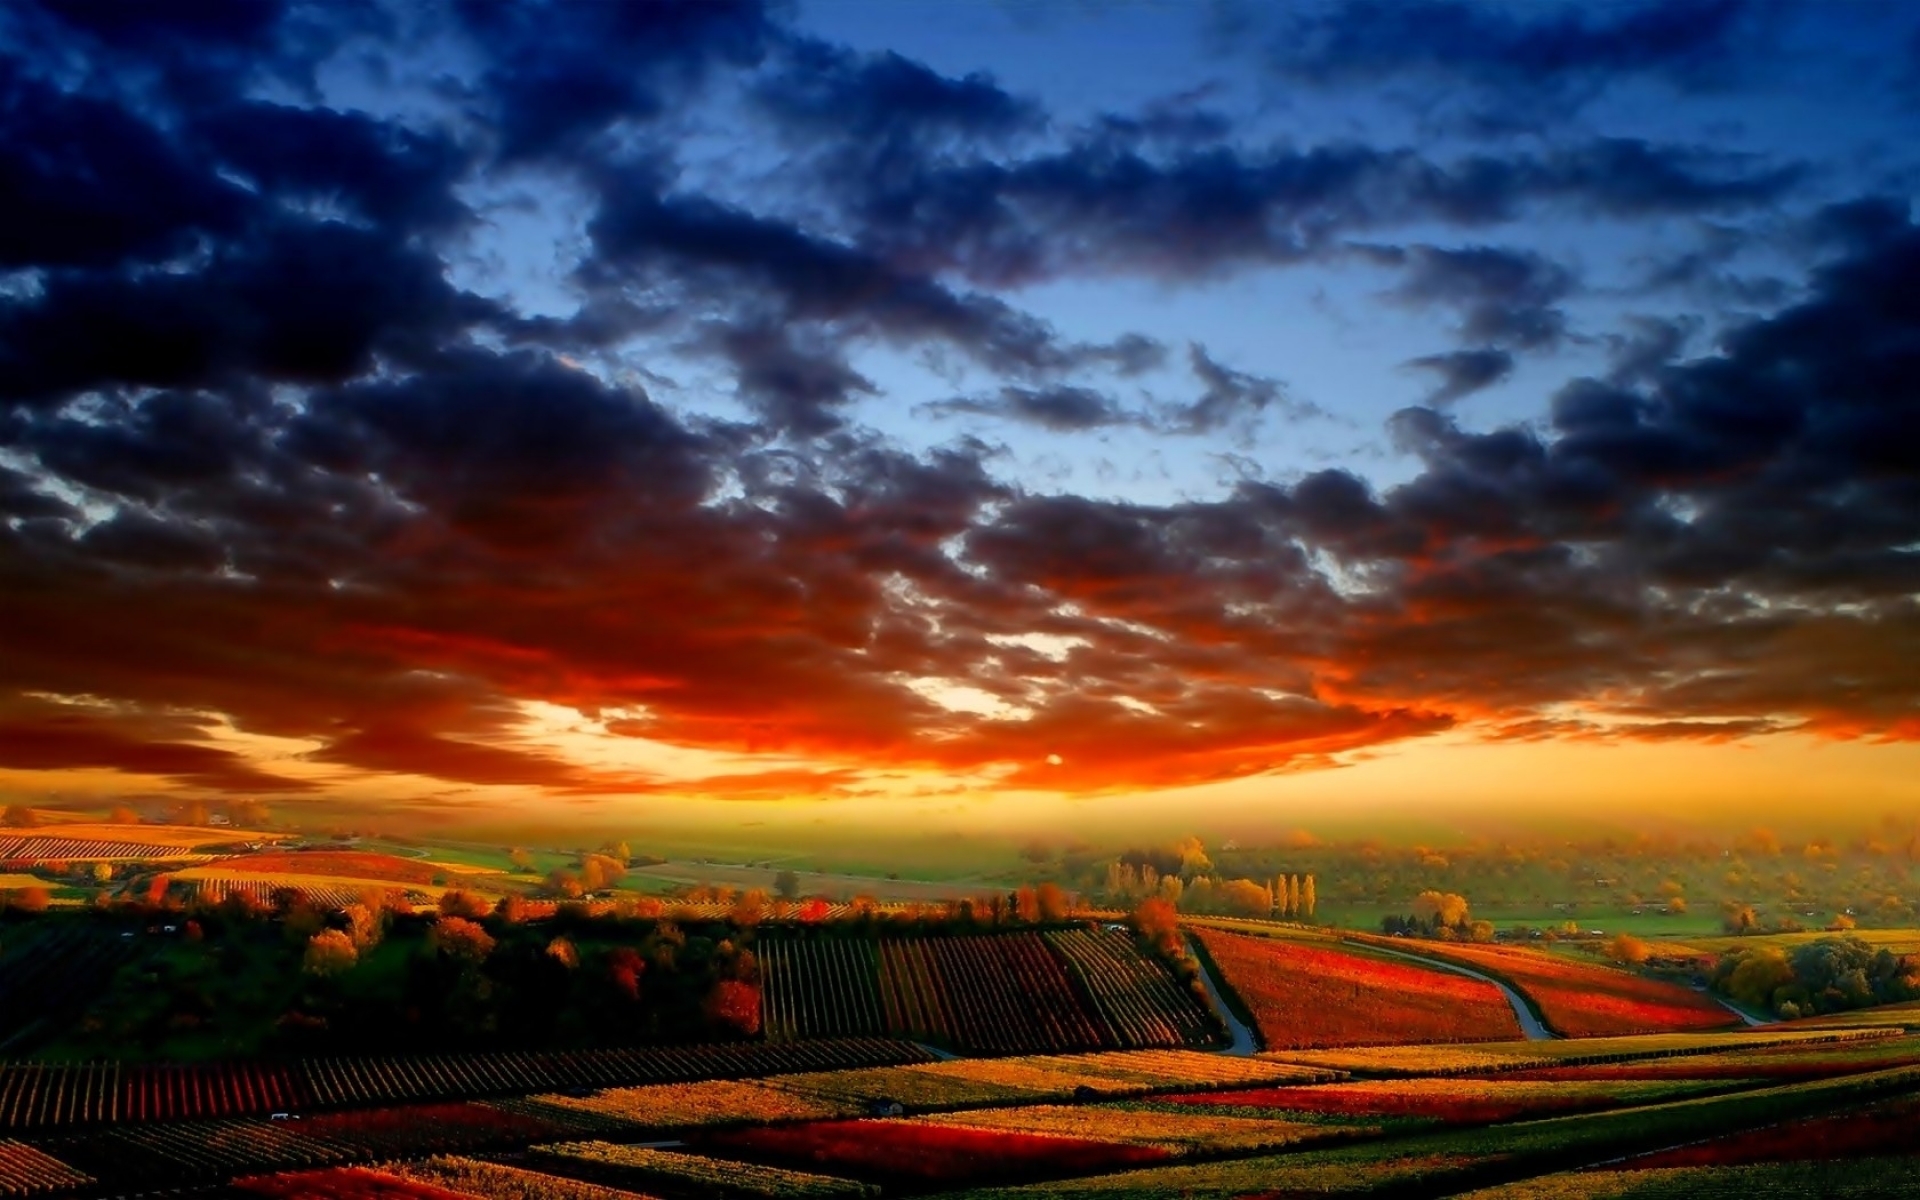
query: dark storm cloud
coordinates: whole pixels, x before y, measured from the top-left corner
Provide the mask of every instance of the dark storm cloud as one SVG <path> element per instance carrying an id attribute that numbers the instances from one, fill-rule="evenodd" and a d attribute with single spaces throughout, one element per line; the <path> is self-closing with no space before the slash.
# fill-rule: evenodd
<path id="1" fill-rule="evenodd" d="M 806 145 L 825 137 L 866 145 L 866 152 L 877 156 L 902 143 L 922 143 L 947 137 L 994 138 L 1041 126 L 1045 115 L 1034 102 L 1007 94 L 990 76 L 978 72 L 958 79 L 943 76 L 924 65 L 891 52 L 862 55 L 844 47 L 804 38 L 791 41 L 785 48 L 781 68 L 754 87 L 754 99 Z"/>
<path id="2" fill-rule="evenodd" d="M 449 287 L 438 257 L 387 236 L 335 222 L 271 222 L 220 247 L 199 272 L 126 273 L 78 270 L 49 273 L 39 295 L 0 305 L 0 399 L 52 404 L 85 390 L 118 386 L 180 387 L 230 381 L 249 375 L 298 382 L 338 381 L 368 370 L 378 352 L 418 358 L 496 310 Z"/>
<path id="3" fill-rule="evenodd" d="M 123 3 L 118 0 L 24 0 L 0 14 L 0 32 L 30 59 L 68 74 L 82 75 L 85 86 L 189 107 L 225 102 L 249 85 L 268 81 L 310 92 L 316 65 L 356 34 L 390 34 L 392 26 L 378 4 L 360 0 L 314 5 L 271 0 L 193 0 L 164 4 Z"/>
<path id="4" fill-rule="evenodd" d="M 842 333 L 907 343 L 934 341 L 946 344 L 998 372 L 1016 375 L 1043 374 L 1102 360 L 1128 363 L 1138 356 L 1138 339 L 1126 339 L 1107 347 L 1065 344 L 1047 324 L 987 293 L 954 291 L 929 275 L 898 270 L 887 259 L 853 245 L 815 235 L 793 224 L 700 196 L 657 194 L 648 179 L 622 176 L 608 182 L 601 205 L 588 226 L 597 257 L 582 270 L 591 286 L 627 286 L 644 294 L 683 294 L 732 316 L 763 301 L 786 320 L 832 325 Z"/>
<path id="5" fill-rule="evenodd" d="M 1654 78 L 1685 91 L 1725 83 L 1757 67 L 1752 58 L 1766 30 L 1767 6 L 1746 0 L 1645 0 L 1597 7 L 1556 1 L 1510 7 L 1447 0 L 1337 0 L 1328 4 L 1291 9 L 1267 44 L 1271 66 L 1288 79 L 1319 86 L 1396 83 L 1423 76 L 1454 87 L 1465 85 L 1508 98 L 1573 106 L 1624 78 Z"/>
<path id="6" fill-rule="evenodd" d="M 1455 249 L 1424 246 L 1375 248 L 1362 252 L 1374 261 L 1404 269 L 1402 281 L 1386 294 L 1390 300 L 1413 307 L 1442 307 L 1454 309 L 1461 319 L 1455 332 L 1461 341 L 1471 344 L 1520 349 L 1550 349 L 1567 336 L 1567 316 L 1558 304 L 1574 292 L 1577 284 L 1569 271 L 1531 252 L 1483 246 Z"/>
<path id="7" fill-rule="evenodd" d="M 162 258 L 185 252 L 201 237 L 234 233 L 254 206 L 245 190 L 214 175 L 148 121 L 114 102 L 69 94 L 24 75 L 17 64 L 0 58 L 0 267 L 43 266 L 112 267 L 130 258 Z"/>
<path id="8" fill-rule="evenodd" d="M 617 123 L 658 119 L 716 68 L 749 66 L 763 55 L 770 28 L 757 0 L 656 0 L 646 3 L 565 3 L 549 0 L 504 5 L 484 0 L 452 0 L 458 24 L 486 55 L 487 63 L 471 98 L 488 126 L 497 134 L 499 155 L 508 160 L 563 160 Z"/>
<path id="9" fill-rule="evenodd" d="M 847 363 L 843 348 L 828 338 L 769 322 L 730 324 L 720 320 L 705 334 L 709 345 L 735 370 L 738 394 L 775 430 L 805 436 L 829 434 L 845 426 L 844 409 L 858 398 L 879 394 L 877 386 Z"/>
<path id="10" fill-rule="evenodd" d="M 985 287 L 1027 283 L 1063 275 L 1134 273 L 1189 279 L 1324 257 L 1343 236 L 1427 221 L 1468 228 L 1498 224 L 1547 208 L 1617 219 L 1742 210 L 1774 202 L 1798 185 L 1803 172 L 1795 166 L 1767 166 L 1734 156 L 1631 139 L 1596 139 L 1534 154 L 1475 155 L 1442 162 L 1409 150 L 1353 144 L 1249 152 L 1232 146 L 1186 146 L 1151 154 L 1114 139 L 1097 139 L 1028 158 L 955 163 L 929 158 L 879 174 L 838 174 L 828 181 L 857 223 L 861 240 L 893 260 L 958 270 Z"/>

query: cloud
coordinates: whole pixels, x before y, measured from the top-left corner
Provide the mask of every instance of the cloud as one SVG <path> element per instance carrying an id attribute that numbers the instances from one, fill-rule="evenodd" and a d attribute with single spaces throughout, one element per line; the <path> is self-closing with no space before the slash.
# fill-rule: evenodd
<path id="1" fill-rule="evenodd" d="M 1442 408 L 1503 381 L 1511 374 L 1515 362 L 1509 353 L 1498 348 L 1485 347 L 1417 357 L 1408 361 L 1405 366 L 1433 373 L 1438 377 L 1438 384 L 1425 402 Z"/>
<path id="2" fill-rule="evenodd" d="M 262 769 L 234 751 L 190 739 L 203 731 L 177 721 L 144 721 L 74 707 L 13 699 L 0 712 L 0 768 L 46 771 L 77 769 L 110 770 L 127 774 L 157 776 L 181 785 L 225 792 L 297 793 L 318 790 L 311 781 L 286 777 Z"/>
<path id="3" fill-rule="evenodd" d="M 1035 389 L 1009 386 L 1001 389 L 998 395 L 990 398 L 956 398 L 928 403 L 919 408 L 936 416 L 963 414 L 995 417 L 1029 424 L 1056 432 L 1076 432 L 1144 424 L 1143 414 L 1125 410 L 1111 398 L 1089 388 L 1064 386 Z"/>
<path id="4" fill-rule="evenodd" d="M 1461 316 L 1456 335 L 1466 343 L 1517 349 L 1549 349 L 1567 337 L 1567 316 L 1558 304 L 1576 290 L 1573 274 L 1537 254 L 1484 246 L 1455 249 L 1418 245 L 1369 249 L 1363 253 L 1379 262 L 1403 267 L 1404 279 L 1386 295 L 1392 301 L 1414 308 L 1441 306 L 1456 309 Z"/>
<path id="5" fill-rule="evenodd" d="M 653 774 L 582 766 L 538 739 L 530 702 L 580 710 L 617 735 L 782 760 L 711 780 L 715 793 L 839 795 L 881 773 L 937 772 L 1093 793 L 1318 767 L 1354 750 L 1448 730 L 1716 740 L 1797 728 L 1832 736 L 1915 737 L 1920 472 L 1914 293 L 1920 238 L 1900 201 L 1868 197 L 1788 221 L 1810 273 L 1763 316 L 1626 323 L 1605 371 L 1542 396 L 1539 419 L 1471 430 L 1440 407 L 1510 376 L 1517 355 L 1571 343 L 1572 271 L 1491 231 L 1540 218 L 1621 223 L 1771 211 L 1810 186 L 1808 169 L 1686 146 L 1567 133 L 1494 153 L 1365 143 L 1261 144 L 1192 98 L 1066 123 L 991 79 L 813 41 L 748 4 L 706 3 L 381 9 L 200 5 L 146 15 L 95 5 L 9 13 L 0 94 L 0 629 L 0 766 L 116 770 L 213 790 L 308 789 L 169 714 L 216 713 L 242 734 L 305 739 L 329 771 L 401 774 L 570 796 L 657 791 Z M 993 448 L 969 439 L 911 452 L 864 424 L 910 362 L 944 376 L 924 414 L 971 413 L 1066 433 L 1122 428 L 1207 439 L 1314 414 L 1277 378 L 1232 366 L 1189 332 L 1097 334 L 1041 319 L 1026 288 L 1126 276 L 1187 289 L 1245 271 L 1350 265 L 1359 254 L 1396 271 L 1394 302 L 1456 318 L 1453 349 L 1411 360 L 1437 388 L 1388 427 L 1411 463 L 1391 487 L 1340 469 L 1244 482 L 1227 495 L 1154 504 L 1084 496 L 1000 476 Z M 1575 83 L 1611 70 L 1694 80 L 1742 16 L 1633 10 L 1534 15 L 1429 6 L 1488 42 L 1408 46 L 1385 16 L 1339 71 L 1385 70 L 1395 54 L 1506 85 L 1559 60 Z M 378 57 L 394 48 L 392 21 L 460 48 L 419 113 L 322 106 L 315 71 L 349 35 Z M 520 188 L 574 200 L 541 298 L 476 293 Z M 1189 339 L 1178 396 L 1147 394 L 1175 336 Z M 754 153 L 706 155 L 702 121 L 720 114 Z M 708 391 L 746 406 L 747 422 L 704 413 Z M 940 688 L 998 703 L 947 707 Z"/>
<path id="6" fill-rule="evenodd" d="M 1594 8 L 1570 3 L 1543 3 L 1511 8 L 1453 0 L 1339 0 L 1335 3 L 1289 11 L 1264 43 L 1271 68 L 1290 81 L 1321 87 L 1420 82 L 1481 93 L 1481 98 L 1529 108 L 1483 109 L 1482 116 L 1504 124 L 1538 118 L 1542 107 L 1564 114 L 1624 80 L 1651 79 L 1683 92 L 1726 86 L 1761 70 L 1770 50 L 1771 16 L 1766 6 L 1742 0 L 1688 0 L 1678 3 L 1634 2 Z"/>
<path id="7" fill-rule="evenodd" d="M 576 6 L 552 1 L 500 6 L 480 0 L 458 0 L 452 6 L 459 28 L 483 54 L 486 65 L 470 96 L 488 128 L 495 132 L 499 157 L 509 161 L 561 161 L 584 150 L 617 124 L 655 121 L 698 86 L 715 67 L 750 65 L 762 58 L 771 30 L 757 0 L 661 0 L 653 3 Z"/>

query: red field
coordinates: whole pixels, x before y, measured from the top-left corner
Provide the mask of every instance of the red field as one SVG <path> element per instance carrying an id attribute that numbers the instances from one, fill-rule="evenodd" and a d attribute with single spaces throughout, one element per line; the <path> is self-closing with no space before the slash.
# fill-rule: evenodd
<path id="1" fill-rule="evenodd" d="M 1920 1155 L 1920 1096 L 1903 1098 L 1840 1114 L 1800 1120 L 1645 1156 L 1610 1168 L 1636 1170 L 1696 1166 L 1730 1166 L 1755 1163 L 1854 1158 L 1901 1154 Z"/>
<path id="2" fill-rule="evenodd" d="M 1366 1117 L 1399 1117 L 1429 1119 L 1450 1124 L 1481 1124 L 1599 1110 L 1644 1101 L 1631 1095 L 1612 1094 L 1604 1087 L 1583 1090 L 1576 1086 L 1539 1083 L 1516 1085 L 1503 1076 L 1497 1081 L 1454 1079 L 1374 1081 L 1298 1087 L 1277 1087 L 1156 1097 L 1155 1102 L 1217 1108 L 1247 1108 Z"/>
<path id="3" fill-rule="evenodd" d="M 1607 967 L 1583 964 L 1528 949 L 1421 942 L 1417 952 L 1460 962 L 1503 978 L 1535 1003 L 1548 1026 L 1565 1037 L 1592 1037 L 1719 1029 L 1741 1024 L 1738 1018 L 1703 993 Z"/>
<path id="4" fill-rule="evenodd" d="M 1334 948 L 1200 929 L 1193 931 L 1252 1016 L 1268 1049 L 1298 1049 L 1518 1039 L 1523 1034 L 1508 1002 L 1496 986 L 1438 970 L 1374 958 Z"/>
<path id="5" fill-rule="evenodd" d="M 363 1168 L 333 1168 L 321 1170 L 261 1176 L 234 1181 L 234 1189 L 280 1200 L 472 1200 L 465 1194 Z"/>
<path id="6" fill-rule="evenodd" d="M 1160 1147 L 1127 1145 L 1064 1137 L 883 1121 L 857 1120 L 746 1128 L 700 1138 L 701 1148 L 733 1151 L 779 1164 L 888 1181 L 971 1183 L 1046 1174 L 1082 1174 L 1165 1161 L 1172 1156 Z"/>
<path id="7" fill-rule="evenodd" d="M 431 885 L 434 879 L 445 875 L 445 870 L 417 860 L 370 852 L 350 851 L 267 851 L 221 860 L 217 865 L 221 872 L 267 875 L 284 874 L 349 878 Z"/>

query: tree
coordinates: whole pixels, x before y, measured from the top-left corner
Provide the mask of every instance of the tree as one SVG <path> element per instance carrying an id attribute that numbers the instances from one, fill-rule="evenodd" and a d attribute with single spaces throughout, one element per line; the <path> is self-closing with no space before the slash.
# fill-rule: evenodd
<path id="1" fill-rule="evenodd" d="M 582 888 L 588 892 L 597 892 L 615 886 L 624 878 L 626 871 L 624 863 L 610 856 L 599 854 L 584 855 L 581 865 L 580 877 Z"/>
<path id="2" fill-rule="evenodd" d="M 471 891 L 455 888 L 442 892 L 438 902 L 439 912 L 445 916 L 475 919 L 487 916 L 492 907 L 482 895 Z"/>
<path id="3" fill-rule="evenodd" d="M 247 829 L 260 829 L 270 824 L 270 814 L 265 801 L 255 798 L 237 798 L 228 801 L 226 805 L 228 819 L 233 825 Z"/>
<path id="4" fill-rule="evenodd" d="M 492 952 L 496 942 L 481 926 L 472 921 L 459 916 L 443 915 L 435 923 L 429 935 L 429 942 L 437 950 L 448 957 L 471 964 L 483 962 Z"/>
<path id="5" fill-rule="evenodd" d="M 1024 886 L 1017 889 L 1014 894 L 1012 908 L 1014 917 L 1022 923 L 1031 924 L 1039 921 L 1039 905 L 1037 895 L 1032 887 Z"/>
<path id="6" fill-rule="evenodd" d="M 1198 837 L 1189 836 L 1176 843 L 1173 848 L 1179 859 L 1179 871 L 1182 876 L 1189 878 L 1211 872 L 1213 865 Z"/>
<path id="7" fill-rule="evenodd" d="M 764 917 L 766 908 L 766 894 L 756 889 L 743 892 L 731 908 L 729 915 L 731 922 L 738 927 L 749 928 L 757 926 Z"/>
<path id="8" fill-rule="evenodd" d="M 50 906 L 51 898 L 49 890 L 43 887 L 29 886 L 11 890 L 6 896 L 6 908 L 25 913 L 42 913 Z"/>
<path id="9" fill-rule="evenodd" d="M 1675 895 L 1668 900 L 1666 907 L 1671 914 L 1678 915 L 1685 915 L 1688 911 L 1688 902 L 1684 896 Z"/>
<path id="10" fill-rule="evenodd" d="M 736 979 L 723 979 L 716 982 L 706 1001 L 706 1013 L 713 1023 L 744 1036 L 751 1036 L 759 1032 L 761 1021 L 761 1000 L 759 988 L 748 982 Z"/>
<path id="11" fill-rule="evenodd" d="M 1436 932 L 1441 928 L 1453 928 L 1463 926 L 1469 919 L 1469 903 L 1463 896 L 1432 890 L 1419 893 L 1413 904 L 1413 916 L 1430 930 Z"/>
<path id="12" fill-rule="evenodd" d="M 135 825 L 141 822 L 140 814 L 131 808 L 123 805 L 113 809 L 108 819 L 110 824 L 123 825 Z"/>
<path id="13" fill-rule="evenodd" d="M 30 806 L 18 804 L 5 806 L 4 812 L 0 812 L 0 825 L 12 828 L 33 828 L 39 825 L 38 815 Z"/>
<path id="14" fill-rule="evenodd" d="M 343 914 L 348 922 L 347 934 L 357 950 L 368 950 L 378 944 L 384 931 L 384 914 L 379 908 L 372 908 L 362 902 L 345 907 Z"/>
<path id="15" fill-rule="evenodd" d="M 1071 908 L 1069 897 L 1059 885 L 1050 881 L 1039 884 L 1035 889 L 1035 897 L 1040 921 L 1049 923 L 1065 921 L 1069 917 Z"/>
<path id="16" fill-rule="evenodd" d="M 337 975 L 353 967 L 358 962 L 358 951 L 352 938 L 344 931 L 327 929 L 316 933 L 307 941 L 301 967 L 307 973 L 323 977 Z"/>
<path id="17" fill-rule="evenodd" d="M 628 946 L 617 946 L 609 955 L 607 965 L 608 979 L 618 993 L 630 1001 L 638 1002 L 640 994 L 640 982 L 648 964 L 639 952 Z"/>
<path id="18" fill-rule="evenodd" d="M 98 884 L 104 885 L 112 881 L 114 870 L 112 864 L 104 861 L 95 864 L 91 870 L 92 879 Z"/>
<path id="19" fill-rule="evenodd" d="M 579 963 L 578 953 L 573 943 L 565 937 L 555 937 L 549 941 L 543 952 L 548 958 L 570 970 L 577 968 Z"/>
<path id="20" fill-rule="evenodd" d="M 535 871 L 535 863 L 533 857 L 526 849 L 519 847 L 512 847 L 508 853 L 508 859 L 515 871 L 521 873 L 531 873 Z"/>
<path id="21" fill-rule="evenodd" d="M 1637 965 L 1646 962 L 1651 955 L 1651 950 L 1647 943 L 1638 938 L 1626 933 L 1617 934 L 1607 945 L 1606 950 L 1607 957 L 1618 963 L 1629 965 Z"/>
<path id="22" fill-rule="evenodd" d="M 1290 916 L 1296 920 L 1300 918 L 1302 901 L 1300 877 L 1296 874 L 1288 877 L 1288 892 L 1287 909 Z"/>
<path id="23" fill-rule="evenodd" d="M 1249 917 L 1264 917 L 1272 911 L 1274 897 L 1268 888 L 1249 879 L 1238 879 L 1227 882 L 1220 890 L 1221 904 L 1228 913 Z"/>
<path id="24" fill-rule="evenodd" d="M 1272 887 L 1273 909 L 1273 915 L 1282 919 L 1289 918 L 1292 914 L 1288 906 L 1289 897 L 1285 875 L 1275 876 Z"/>
<path id="25" fill-rule="evenodd" d="M 1151 898 L 1141 902 L 1133 912 L 1131 920 L 1137 932 L 1151 944 L 1165 952 L 1178 950 L 1180 943 L 1178 925 L 1178 915 L 1172 905 L 1158 898 Z"/>
<path id="26" fill-rule="evenodd" d="M 1305 920 L 1314 920 L 1317 903 L 1317 896 L 1315 878 L 1311 873 L 1303 878 L 1300 896 L 1300 907 L 1299 918 Z"/>
<path id="27" fill-rule="evenodd" d="M 790 901 L 797 899 L 800 893 L 800 879 L 796 872 L 789 868 L 778 871 L 774 878 L 774 891 L 780 898 Z"/>
<path id="28" fill-rule="evenodd" d="M 190 800 L 175 806 L 170 814 L 173 823 L 185 825 L 206 825 L 209 821 L 209 808 L 204 800 Z"/>

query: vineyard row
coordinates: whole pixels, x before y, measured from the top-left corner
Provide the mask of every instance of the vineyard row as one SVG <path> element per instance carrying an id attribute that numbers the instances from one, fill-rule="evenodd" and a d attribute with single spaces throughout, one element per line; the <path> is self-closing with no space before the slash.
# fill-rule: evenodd
<path id="1" fill-rule="evenodd" d="M 784 1043 L 754 1043 L 577 1051 L 535 1051 L 382 1058 L 319 1058 L 295 1062 L 174 1065 L 20 1063 L 0 1066 L 0 1129 L 19 1130 L 268 1114 L 274 1112 L 525 1094 L 574 1088 L 600 1088 L 922 1062 L 930 1056 L 908 1042 L 870 1038 Z"/>

